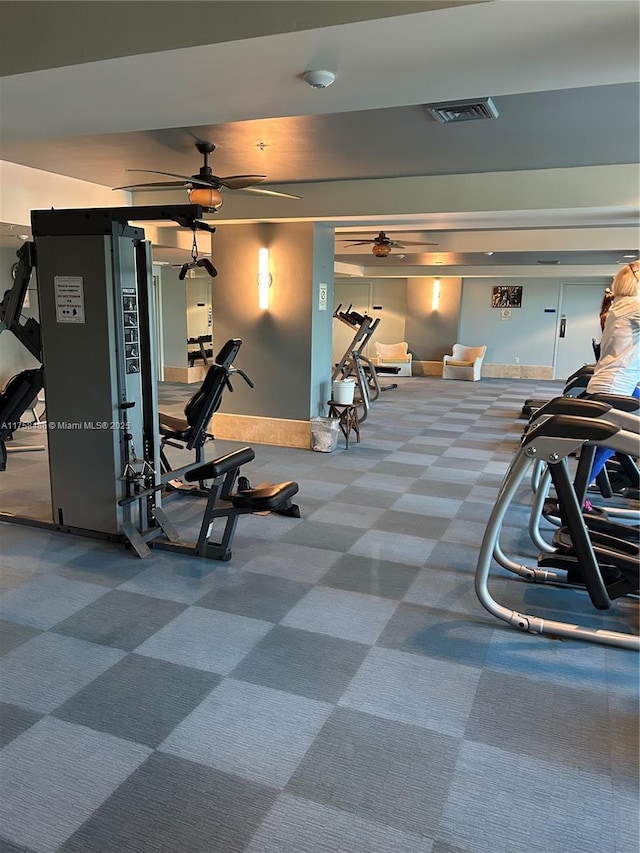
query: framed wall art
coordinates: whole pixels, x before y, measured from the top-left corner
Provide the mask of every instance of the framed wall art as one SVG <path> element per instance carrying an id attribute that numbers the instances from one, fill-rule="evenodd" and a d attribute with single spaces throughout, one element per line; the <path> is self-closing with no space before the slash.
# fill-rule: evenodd
<path id="1" fill-rule="evenodd" d="M 495 308 L 520 308 L 522 305 L 522 286 L 494 286 L 492 289 L 492 298 L 491 305 Z"/>

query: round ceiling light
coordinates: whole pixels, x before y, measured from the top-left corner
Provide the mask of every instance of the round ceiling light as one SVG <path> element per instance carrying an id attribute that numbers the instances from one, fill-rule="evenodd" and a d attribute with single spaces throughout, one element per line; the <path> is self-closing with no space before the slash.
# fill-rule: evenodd
<path id="1" fill-rule="evenodd" d="M 372 253 L 377 257 L 386 257 L 390 254 L 391 250 L 391 246 L 387 244 L 379 244 L 377 243 L 372 246 Z"/>
<path id="2" fill-rule="evenodd" d="M 335 80 L 335 75 L 333 72 L 326 70 L 309 70 L 304 73 L 303 78 L 308 85 L 316 89 L 324 89 L 331 85 Z"/>

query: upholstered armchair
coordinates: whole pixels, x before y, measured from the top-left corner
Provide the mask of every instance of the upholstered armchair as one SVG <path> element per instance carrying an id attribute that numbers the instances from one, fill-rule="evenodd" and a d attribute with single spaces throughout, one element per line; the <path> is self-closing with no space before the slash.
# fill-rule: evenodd
<path id="1" fill-rule="evenodd" d="M 486 346 L 470 347 L 457 343 L 453 345 L 451 356 L 446 354 L 443 358 L 443 379 L 451 379 L 473 381 L 478 381 L 481 377 L 481 370 L 487 347 Z"/>
<path id="2" fill-rule="evenodd" d="M 376 355 L 372 360 L 373 365 L 384 367 L 399 367 L 400 369 L 396 375 L 401 376 L 412 376 L 412 356 L 409 352 L 407 342 L 402 342 L 390 344 L 384 344 L 376 342 L 374 344 Z"/>

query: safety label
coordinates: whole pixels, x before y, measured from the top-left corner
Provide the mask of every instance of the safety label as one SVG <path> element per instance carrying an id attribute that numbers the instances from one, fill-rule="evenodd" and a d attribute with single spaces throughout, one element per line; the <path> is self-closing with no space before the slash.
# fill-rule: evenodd
<path id="1" fill-rule="evenodd" d="M 54 276 L 55 295 L 56 317 L 58 323 L 85 323 L 85 314 L 83 284 L 83 278 L 79 276 Z"/>

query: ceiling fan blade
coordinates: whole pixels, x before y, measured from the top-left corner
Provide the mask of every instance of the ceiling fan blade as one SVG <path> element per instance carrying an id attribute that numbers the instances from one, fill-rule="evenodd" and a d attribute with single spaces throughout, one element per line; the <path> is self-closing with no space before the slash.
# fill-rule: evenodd
<path id="1" fill-rule="evenodd" d="M 414 241 L 403 241 L 403 247 L 408 245 L 423 246 L 435 246 L 440 244 L 432 242 Z"/>
<path id="2" fill-rule="evenodd" d="M 348 241 L 342 240 L 342 242 L 347 242 L 351 246 L 355 246 L 370 245 L 374 243 L 374 241 L 370 240 L 354 242 L 352 241 Z"/>
<path id="3" fill-rule="evenodd" d="M 281 197 L 299 200 L 301 197 L 297 195 L 259 187 L 248 187 L 238 190 L 241 192 L 256 194 L 261 194 L 270 196 Z"/>
<path id="4" fill-rule="evenodd" d="M 194 176 L 188 176 L 180 174 L 172 173 L 161 171 L 156 170 L 138 169 L 125 169 L 125 171 L 139 172 L 177 178 L 184 180 L 186 182 L 191 182 L 194 178 Z"/>
<path id="5" fill-rule="evenodd" d="M 147 189 L 148 190 L 158 190 L 180 188 L 184 188 L 186 185 L 184 181 L 178 181 L 174 182 L 158 182 L 130 185 L 113 188 L 115 190 Z"/>
<path id="6" fill-rule="evenodd" d="M 237 175 L 233 176 L 228 176 L 217 178 L 217 181 L 226 188 L 234 190 L 247 188 L 266 180 L 267 176 L 261 175 Z"/>

